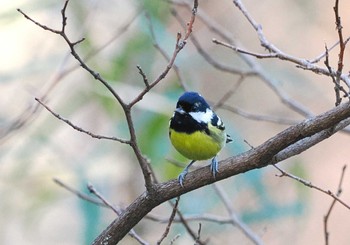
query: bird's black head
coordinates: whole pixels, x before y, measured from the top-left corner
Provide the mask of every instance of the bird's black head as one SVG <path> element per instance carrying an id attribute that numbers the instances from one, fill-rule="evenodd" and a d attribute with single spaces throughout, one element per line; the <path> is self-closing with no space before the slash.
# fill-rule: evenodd
<path id="1" fill-rule="evenodd" d="M 211 108 L 210 107 L 203 97 L 199 94 L 196 92 L 185 92 L 179 99 L 176 106 L 177 109 L 181 109 L 187 113 L 192 112 L 206 112 L 207 108 Z"/>

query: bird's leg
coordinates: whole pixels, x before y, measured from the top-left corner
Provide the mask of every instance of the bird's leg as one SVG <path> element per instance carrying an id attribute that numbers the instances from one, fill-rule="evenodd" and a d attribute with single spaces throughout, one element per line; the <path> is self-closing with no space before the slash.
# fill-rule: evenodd
<path id="1" fill-rule="evenodd" d="M 214 178 L 215 178 L 217 173 L 219 172 L 218 169 L 218 165 L 219 165 L 217 160 L 217 156 L 216 156 L 212 159 L 211 163 L 210 168 Z"/>
<path id="2" fill-rule="evenodd" d="M 181 186 L 183 187 L 183 182 L 188 172 L 188 170 L 195 161 L 196 160 L 192 160 L 184 169 L 180 174 L 178 177 L 178 181 Z"/>

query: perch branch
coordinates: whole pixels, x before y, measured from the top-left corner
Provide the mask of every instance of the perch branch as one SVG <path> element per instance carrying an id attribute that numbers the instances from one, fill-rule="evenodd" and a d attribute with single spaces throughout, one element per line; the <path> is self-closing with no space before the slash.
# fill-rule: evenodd
<path id="1" fill-rule="evenodd" d="M 163 183 L 156 184 L 152 193 L 145 192 L 130 204 L 123 213 L 108 226 L 96 239 L 93 244 L 102 244 L 107 241 L 111 244 L 115 244 L 123 238 L 131 228 L 132 228 L 148 213 L 155 207 L 168 200 L 204 186 L 229 177 L 255 169 L 264 167 L 271 164 L 276 164 L 280 159 L 275 157 L 279 153 L 293 145 L 298 146 L 300 152 L 307 150 L 310 146 L 306 141 L 312 140 L 312 136 L 325 130 L 329 129 L 333 129 L 335 125 L 350 117 L 350 103 L 346 102 L 320 115 L 305 120 L 296 125 L 290 127 L 258 146 L 242 154 L 220 161 L 220 171 L 215 180 L 212 176 L 209 166 L 201 168 L 192 172 L 188 173 L 186 180 L 182 188 L 176 179 Z M 335 130 L 329 130 L 328 138 L 335 133 Z M 305 140 L 300 146 L 295 143 Z"/>

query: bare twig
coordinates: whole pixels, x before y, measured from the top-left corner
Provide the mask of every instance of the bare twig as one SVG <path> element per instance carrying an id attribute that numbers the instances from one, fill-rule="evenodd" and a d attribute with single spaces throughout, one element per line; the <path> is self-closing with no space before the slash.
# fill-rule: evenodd
<path id="1" fill-rule="evenodd" d="M 172 240 L 170 241 L 170 245 L 173 245 L 176 240 L 180 237 L 180 234 L 176 234 L 178 235 L 175 235 L 174 239 L 173 237 Z"/>
<path id="2" fill-rule="evenodd" d="M 157 245 L 160 245 L 164 239 L 165 239 L 168 234 L 170 230 L 170 227 L 174 220 L 176 213 L 180 198 L 180 196 L 178 197 L 177 198 L 173 207 L 172 212 L 168 221 L 167 227 L 166 228 L 160 239 L 157 241 Z"/>
<path id="3" fill-rule="evenodd" d="M 339 0 L 335 0 L 335 5 L 333 9 L 335 14 L 336 23 L 336 27 L 338 34 L 340 51 L 339 49 L 339 53 L 338 65 L 337 74 L 337 81 L 338 83 L 340 79 L 340 75 L 342 74 L 343 67 L 343 63 L 345 47 L 345 43 L 343 37 L 342 29 L 341 18 L 339 14 Z"/>
<path id="4" fill-rule="evenodd" d="M 161 47 L 157 40 L 154 30 L 154 27 L 150 18 L 148 14 L 146 14 L 146 17 L 148 21 L 149 25 L 149 27 L 153 42 L 153 45 L 160 53 L 165 59 L 168 63 L 171 59 L 171 58 L 162 47 L 161 49 Z M 186 91 L 188 90 L 187 86 L 182 77 L 180 70 L 176 64 L 174 62 L 173 67 L 173 68 L 177 77 L 178 77 L 181 87 Z"/>
<path id="5" fill-rule="evenodd" d="M 105 136 L 92 133 L 78 126 L 77 126 L 67 119 L 64 118 L 57 113 L 56 113 L 45 104 L 39 99 L 37 98 L 34 99 L 39 103 L 54 116 L 58 119 L 64 122 L 70 126 L 74 129 L 78 131 L 86 134 L 92 137 L 93 138 L 100 139 L 104 139 L 111 140 L 130 145 L 130 141 L 128 140 L 121 139 L 116 137 Z"/>
<path id="6" fill-rule="evenodd" d="M 104 203 L 83 193 L 76 190 L 67 185 L 60 180 L 56 178 L 53 179 L 53 180 L 56 184 L 72 193 L 78 197 L 84 200 L 99 206 L 106 207 L 107 207 Z"/>
<path id="7" fill-rule="evenodd" d="M 326 54 L 324 63 L 327 68 L 331 74 L 331 76 L 330 74 L 333 84 L 334 82 L 335 87 L 334 87 L 336 98 L 335 106 L 338 106 L 341 102 L 340 91 L 339 89 L 340 85 L 336 80 L 332 73 L 332 69 L 329 64 L 329 58 L 328 49 L 326 45 L 325 46 Z"/>
<path id="8" fill-rule="evenodd" d="M 281 177 L 286 176 L 295 180 L 301 183 L 306 186 L 317 190 L 327 195 L 332 197 L 332 198 L 340 203 L 345 207 L 350 210 L 350 206 L 340 199 L 339 200 L 338 196 L 329 190 L 325 190 L 315 185 L 314 185 L 309 181 L 307 181 L 299 177 L 286 172 L 276 165 L 272 165 L 281 172 L 281 174 L 277 176 Z"/>
<path id="9" fill-rule="evenodd" d="M 147 87 L 132 101 L 128 104 L 129 109 L 130 108 L 140 101 L 147 92 L 155 86 L 162 80 L 163 80 L 173 66 L 173 65 L 178 54 L 185 46 L 189 37 L 192 32 L 193 24 L 195 20 L 196 15 L 198 6 L 198 0 L 194 0 L 194 4 L 192 9 L 192 13 L 190 21 L 187 26 L 187 30 L 186 30 L 184 38 L 182 38 L 182 34 L 179 32 L 177 35 L 175 48 L 168 64 L 163 72 Z"/>
<path id="10" fill-rule="evenodd" d="M 328 222 L 329 218 L 334 206 L 335 206 L 336 200 L 337 199 L 334 199 L 331 204 L 329 209 L 327 213 L 324 217 L 324 226 L 325 244 L 328 245 L 329 243 L 329 239 Z M 347 165 L 344 165 L 342 169 L 342 171 L 338 186 L 336 196 L 338 197 L 341 195 L 342 191 L 342 185 L 344 177 L 345 172 Z"/>
<path id="11" fill-rule="evenodd" d="M 326 52 L 323 52 L 315 58 L 311 60 L 308 61 L 311 63 L 317 63 L 327 55 Z M 328 48 L 328 52 L 329 52 L 339 45 L 339 41 L 336 42 L 331 46 Z M 349 42 L 350 38 L 349 36 L 344 42 L 344 44 L 347 44 Z"/>
<path id="12" fill-rule="evenodd" d="M 230 105 L 224 104 L 220 106 L 220 108 L 234 113 L 245 118 L 256 121 L 262 121 L 274 123 L 278 124 L 291 125 L 297 124 L 301 120 L 296 120 L 285 118 L 267 115 L 252 113 L 244 110 L 238 107 Z"/>
<path id="13" fill-rule="evenodd" d="M 342 27 L 343 29 L 341 22 L 341 18 L 339 15 L 339 0 L 335 0 L 335 5 L 333 9 L 335 14 L 335 18 L 336 28 L 338 33 L 339 43 L 339 48 L 338 61 L 338 65 L 336 73 L 335 85 L 336 83 L 335 89 L 337 97 L 338 100 L 337 100 L 336 104 L 337 106 L 337 102 L 341 101 L 341 99 L 338 99 L 339 95 L 339 89 L 341 77 L 343 69 L 343 62 L 345 49 L 345 45 L 346 45 L 343 38 Z M 349 98 L 350 100 L 349 94 L 347 93 L 345 93 Z"/>
<path id="14" fill-rule="evenodd" d="M 214 108 L 212 109 L 221 108 L 228 99 L 232 97 L 234 93 L 236 93 L 238 89 L 244 80 L 245 77 L 244 76 L 240 76 L 238 80 L 234 86 L 225 93 L 212 107 Z"/>
<path id="15" fill-rule="evenodd" d="M 87 187 L 89 191 L 97 197 L 108 207 L 112 210 L 119 216 L 120 215 L 122 211 L 113 205 L 105 198 L 100 194 L 92 184 L 88 184 Z M 135 229 L 131 229 L 128 234 L 133 238 L 143 245 L 148 245 L 148 242 L 147 242 L 138 235 L 134 230 Z"/>
<path id="16" fill-rule="evenodd" d="M 203 224 L 199 223 L 197 235 L 194 245 L 198 245 L 199 244 L 198 241 L 200 241 L 201 229 L 202 225 Z"/>
<path id="17" fill-rule="evenodd" d="M 303 69 L 310 70 L 318 74 L 323 74 L 329 76 L 332 74 L 340 78 L 338 80 L 343 80 L 347 85 L 350 89 L 350 78 L 345 74 L 339 73 L 337 72 L 329 73 L 329 71 L 310 62 L 305 59 L 301 59 L 287 54 L 283 52 L 275 46 L 269 42 L 263 32 L 261 25 L 257 23 L 254 19 L 249 13 L 241 1 L 242 0 L 234 0 L 233 2 L 235 5 L 242 13 L 249 22 L 256 32 L 260 42 L 261 46 L 268 50 L 270 54 L 259 54 L 244 50 L 237 47 L 224 42 L 219 41 L 215 40 L 215 43 L 222 45 L 226 47 L 230 48 L 236 52 L 238 52 L 256 57 L 257 58 L 277 58 L 281 60 L 286 60 L 290 62 L 295 63 L 298 67 Z M 340 47 L 344 42 L 341 39 Z M 339 62 L 338 64 L 338 71 L 339 69 Z M 339 33 L 339 27 L 338 30 Z"/>
<path id="18" fill-rule="evenodd" d="M 147 77 L 143 71 L 141 67 L 141 66 L 138 65 L 136 66 L 139 71 L 139 73 L 142 77 L 145 85 L 147 87 L 149 87 L 149 83 Z"/>
<path id="19" fill-rule="evenodd" d="M 113 212 L 119 216 L 121 211 L 116 208 L 106 199 L 102 196 L 103 195 L 99 193 L 92 184 L 88 184 L 87 187 L 90 192 L 91 193 L 95 195 L 97 197 L 108 207 L 112 210 L 115 211 Z"/>
<path id="20" fill-rule="evenodd" d="M 183 216 L 184 219 L 189 222 L 200 221 L 205 221 L 220 224 L 232 224 L 232 219 L 225 216 L 221 216 L 212 214 L 208 214 L 204 213 L 205 214 L 195 215 L 187 215 Z M 145 218 L 153 221 L 162 223 L 166 223 L 168 222 L 168 218 L 166 217 L 162 217 L 149 213 Z M 180 218 L 176 217 L 175 217 L 173 222 L 176 223 L 177 223 L 181 222 Z"/>
<path id="21" fill-rule="evenodd" d="M 202 241 L 199 239 L 197 239 L 197 235 L 194 233 L 189 225 L 187 220 L 179 210 L 177 210 L 177 214 L 181 223 L 182 223 L 186 230 L 189 234 L 197 243 L 197 244 L 201 245 L 205 245 L 207 243 L 203 241 Z M 173 203 L 172 205 L 174 205 Z"/>
<path id="22" fill-rule="evenodd" d="M 213 187 L 225 206 L 225 207 L 229 214 L 231 220 L 231 224 L 235 226 L 242 231 L 243 234 L 256 245 L 262 245 L 263 243 L 261 239 L 250 229 L 250 227 L 240 220 L 238 216 L 231 206 L 230 203 L 231 203 L 227 195 L 224 190 L 223 190 L 219 184 L 215 183 Z"/>
<path id="23" fill-rule="evenodd" d="M 91 192 L 97 196 L 101 201 L 99 201 L 77 190 L 76 190 L 64 183 L 60 180 L 54 177 L 53 181 L 61 187 L 67 190 L 75 195 L 80 198 L 84 200 L 99 206 L 108 208 L 112 210 L 117 214 L 120 215 L 118 214 L 122 211 L 120 210 L 119 210 L 108 202 L 102 195 L 97 192 L 95 188 L 91 185 L 88 186 L 90 192 Z M 133 229 L 131 229 L 128 234 L 142 245 L 149 245 L 146 241 L 139 236 Z"/>
<path id="24" fill-rule="evenodd" d="M 236 68 L 228 66 L 225 64 L 217 62 L 200 44 L 195 35 L 191 35 L 190 38 L 191 41 L 196 48 L 198 52 L 204 59 L 207 62 L 215 68 L 219 70 L 233 74 L 237 74 L 243 76 L 249 76 L 256 75 L 256 72 L 252 71 L 244 71 L 244 70 L 240 68 Z M 176 9 L 172 9 L 171 12 L 172 14 L 183 27 L 185 27 L 185 23 L 179 15 Z M 189 6 L 188 2 L 187 4 L 186 2 L 185 6 Z"/>

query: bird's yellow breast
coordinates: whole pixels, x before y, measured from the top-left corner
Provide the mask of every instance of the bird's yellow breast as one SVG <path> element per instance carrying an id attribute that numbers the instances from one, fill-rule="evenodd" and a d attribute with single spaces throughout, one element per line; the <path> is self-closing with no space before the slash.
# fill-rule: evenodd
<path id="1" fill-rule="evenodd" d="M 182 132 L 177 132 L 170 128 L 169 135 L 170 139 L 173 145 L 177 151 L 187 158 L 193 160 L 206 160 L 215 157 L 225 144 L 225 134 L 220 132 L 218 136 L 215 131 L 214 137 L 209 136 L 209 135 L 202 131 L 197 131 L 190 134 Z"/>

